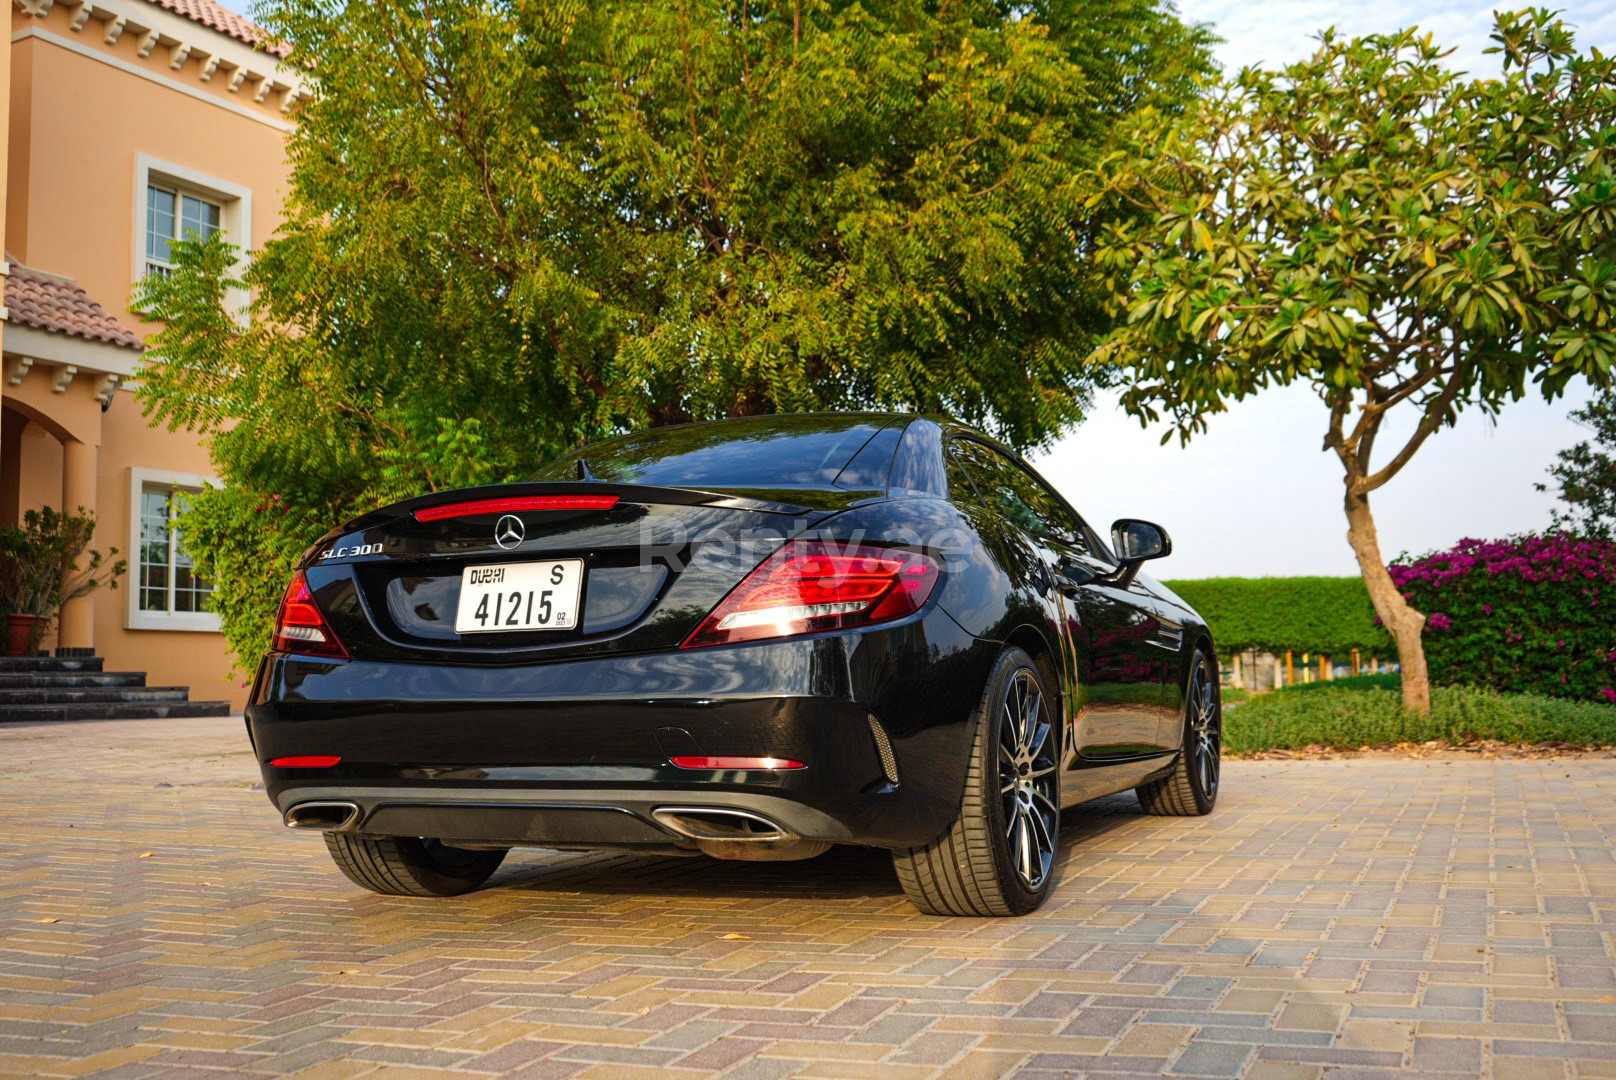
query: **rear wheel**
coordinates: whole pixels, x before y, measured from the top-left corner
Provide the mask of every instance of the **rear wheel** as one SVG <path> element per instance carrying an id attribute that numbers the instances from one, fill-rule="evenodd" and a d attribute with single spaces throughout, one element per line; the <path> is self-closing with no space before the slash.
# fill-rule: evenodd
<path id="1" fill-rule="evenodd" d="M 1045 676 L 1025 650 L 1011 646 L 1001 652 L 976 713 L 976 729 L 959 816 L 933 844 L 894 852 L 895 870 L 907 896 L 924 914 L 968 916 L 1014 916 L 1036 909 L 1049 894 L 1059 834 L 1059 789 L 1057 713 Z"/>
<path id="2" fill-rule="evenodd" d="M 450 896 L 464 894 L 481 886 L 496 870 L 507 852 L 503 850 L 485 851 L 452 847 L 434 839 L 409 837 L 369 837 L 327 832 L 325 838 L 331 857 L 343 874 L 357 884 L 376 893 L 405 896 Z"/>
<path id="3" fill-rule="evenodd" d="M 1215 805 L 1220 782 L 1221 762 L 1221 706 L 1217 670 L 1210 653 L 1198 649 L 1188 680 L 1182 747 L 1172 772 L 1164 778 L 1139 786 L 1136 790 L 1141 805 L 1147 813 L 1166 816 L 1197 816 L 1209 813 Z"/>

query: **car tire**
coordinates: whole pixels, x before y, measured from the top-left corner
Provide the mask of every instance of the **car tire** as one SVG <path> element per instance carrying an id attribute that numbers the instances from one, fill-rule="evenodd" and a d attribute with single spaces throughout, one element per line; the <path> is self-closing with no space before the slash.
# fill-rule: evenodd
<path id="1" fill-rule="evenodd" d="M 409 837 L 373 837 L 327 832 L 324 837 L 332 859 L 345 876 L 363 888 L 385 895 L 435 897 L 460 895 L 477 889 L 496 871 L 506 854 L 506 850 L 473 850 L 453 847 L 432 839 Z"/>
<path id="2" fill-rule="evenodd" d="M 1059 721 L 1057 697 L 1048 691 L 1052 680 L 1024 650 L 1010 645 L 998 657 L 975 714 L 975 729 L 959 815 L 932 844 L 893 852 L 895 871 L 907 897 L 922 913 L 931 915 L 997 917 L 1022 915 L 1037 908 L 1050 892 L 1059 840 Z"/>
<path id="3" fill-rule="evenodd" d="M 1200 816 L 1210 813 L 1215 805 L 1220 783 L 1221 761 L 1221 702 L 1217 669 L 1211 655 L 1204 649 L 1198 649 L 1187 681 L 1180 753 L 1169 775 L 1135 788 L 1140 804 L 1147 813 L 1164 816 Z"/>

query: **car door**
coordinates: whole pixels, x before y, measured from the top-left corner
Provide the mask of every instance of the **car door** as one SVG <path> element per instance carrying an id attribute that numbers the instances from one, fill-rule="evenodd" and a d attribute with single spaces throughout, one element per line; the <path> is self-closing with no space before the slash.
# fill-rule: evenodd
<path id="1" fill-rule="evenodd" d="M 1055 634 L 1054 646 L 1059 650 L 1062 688 L 1075 685 L 1078 676 L 1076 650 L 1069 633 L 1074 617 L 1073 603 L 1057 589 L 1051 573 L 1056 561 L 1046 536 L 1050 529 L 1024 497 L 999 477 L 999 465 L 991 448 L 969 437 L 955 436 L 948 440 L 946 458 L 955 505 L 974 522 L 984 537 L 998 537 L 998 559 L 1027 590 L 1036 595 L 1036 603 L 1043 609 L 1046 628 Z M 1061 730 L 1069 732 L 1076 704 L 1066 700 Z M 975 503 L 960 494 L 965 490 L 974 491 L 978 497 Z M 1062 740 L 1068 746 L 1072 743 L 1068 733 Z"/>
<path id="2" fill-rule="evenodd" d="M 1127 590 L 1092 583 L 1110 569 L 1077 515 L 1038 475 L 991 444 L 963 438 L 957 446 L 984 497 L 1033 542 L 1043 560 L 1049 589 L 1062 614 L 1062 647 L 1068 650 L 1077 688 L 1072 746 L 1081 763 L 1097 763 L 1155 753 L 1159 748 L 1161 693 L 1158 649 L 1149 642 L 1156 623 Z"/>

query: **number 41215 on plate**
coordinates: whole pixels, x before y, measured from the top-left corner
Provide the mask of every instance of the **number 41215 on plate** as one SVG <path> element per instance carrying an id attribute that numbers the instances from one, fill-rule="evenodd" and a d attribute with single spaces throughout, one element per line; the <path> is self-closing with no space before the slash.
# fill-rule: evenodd
<path id="1" fill-rule="evenodd" d="M 571 629 L 577 625 L 579 599 L 583 577 L 582 559 L 481 565 L 464 567 L 455 624 L 456 633 Z"/>

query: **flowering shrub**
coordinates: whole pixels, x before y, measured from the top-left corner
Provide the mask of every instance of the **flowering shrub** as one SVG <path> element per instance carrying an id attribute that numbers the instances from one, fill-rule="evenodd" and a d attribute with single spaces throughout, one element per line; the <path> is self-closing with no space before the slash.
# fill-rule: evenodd
<path id="1" fill-rule="evenodd" d="M 1391 577 L 1407 599 L 1428 616 L 1424 642 L 1433 680 L 1616 704 L 1616 543 L 1556 535 L 1515 537 L 1493 541 L 1462 539 L 1452 549 L 1413 559 L 1403 557 L 1389 566 Z"/>

